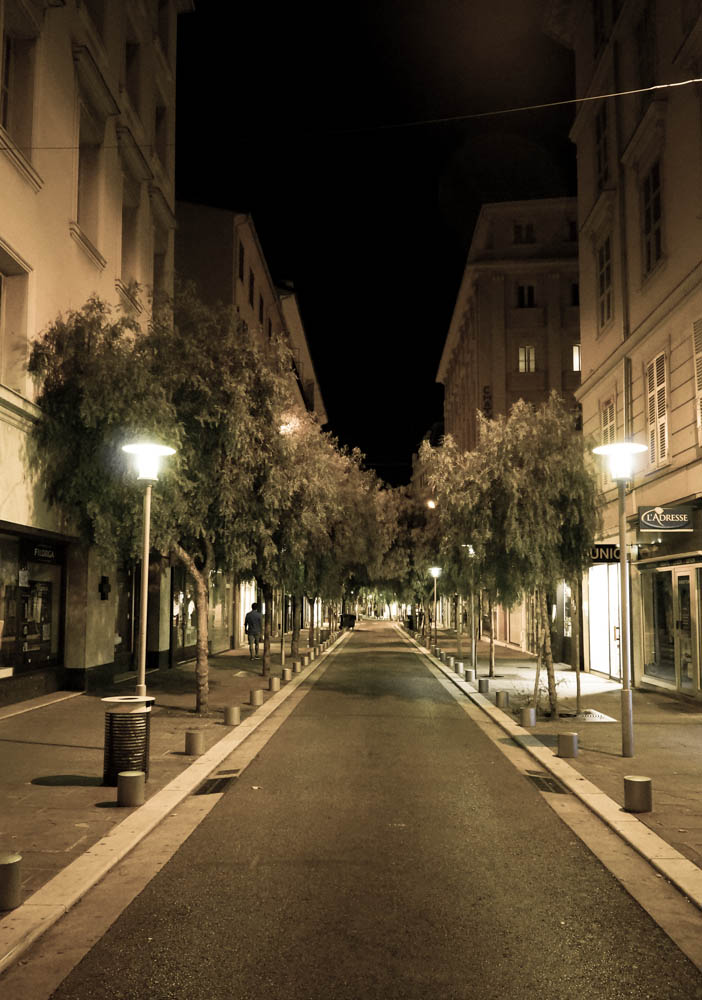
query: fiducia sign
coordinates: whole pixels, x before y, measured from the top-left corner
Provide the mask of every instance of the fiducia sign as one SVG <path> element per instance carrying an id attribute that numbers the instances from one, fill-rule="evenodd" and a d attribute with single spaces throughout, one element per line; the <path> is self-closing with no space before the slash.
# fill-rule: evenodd
<path id="1" fill-rule="evenodd" d="M 672 507 L 666 506 L 656 506 L 654 507 L 639 507 L 639 530 L 643 532 L 652 532 L 656 533 L 667 532 L 693 532 L 692 508 L 683 506 Z"/>

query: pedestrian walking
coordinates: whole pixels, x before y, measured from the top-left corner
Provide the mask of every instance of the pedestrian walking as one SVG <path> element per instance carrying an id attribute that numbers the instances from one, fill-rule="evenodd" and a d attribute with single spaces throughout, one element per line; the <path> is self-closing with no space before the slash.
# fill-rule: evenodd
<path id="1" fill-rule="evenodd" d="M 245 632 L 248 638 L 250 653 L 250 659 L 259 658 L 259 643 L 262 631 L 263 617 L 260 612 L 258 603 L 254 602 L 251 610 L 245 615 Z"/>

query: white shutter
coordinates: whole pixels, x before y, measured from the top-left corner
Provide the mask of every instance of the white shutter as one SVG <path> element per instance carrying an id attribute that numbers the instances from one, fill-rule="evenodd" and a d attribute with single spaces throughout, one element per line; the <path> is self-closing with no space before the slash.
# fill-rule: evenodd
<path id="1" fill-rule="evenodd" d="M 661 353 L 647 366 L 647 409 L 649 460 L 652 465 L 659 465 L 664 463 L 668 456 L 667 412 L 666 363 L 665 354 Z"/>
<path id="2" fill-rule="evenodd" d="M 702 445 L 702 318 L 693 323 L 693 351 L 695 371 L 695 384 L 696 418 L 698 443 Z"/>
<path id="3" fill-rule="evenodd" d="M 609 400 L 601 406 L 601 444 L 609 444 L 615 442 L 615 405 L 614 400 Z M 611 482 L 608 472 L 608 463 L 605 461 L 604 466 L 602 485 L 604 490 Z"/>

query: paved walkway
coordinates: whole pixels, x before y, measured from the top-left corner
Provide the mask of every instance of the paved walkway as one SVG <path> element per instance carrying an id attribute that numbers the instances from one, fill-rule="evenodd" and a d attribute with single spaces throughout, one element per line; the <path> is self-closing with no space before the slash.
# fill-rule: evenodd
<path id="1" fill-rule="evenodd" d="M 146 678 L 149 692 L 157 697 L 151 724 L 150 772 L 145 806 L 134 810 L 116 807 L 116 789 L 102 787 L 105 706 L 98 696 L 65 692 L 0 709 L 0 850 L 21 853 L 24 905 L 0 918 L 0 973 L 83 893 L 187 795 L 192 793 L 218 765 L 318 664 L 314 660 L 277 693 L 268 691 L 268 680 L 260 676 L 261 661 L 249 661 L 247 649 L 210 657 L 210 716 L 203 718 L 194 715 L 194 664 L 152 673 Z M 582 675 L 582 707 L 614 721 L 586 721 L 574 718 L 574 673 L 557 669 L 559 704 L 565 716 L 555 721 L 539 716 L 535 729 L 525 730 L 519 726 L 519 708 L 529 702 L 533 690 L 534 658 L 497 646 L 495 675 L 485 696 L 444 665 L 442 670 L 563 784 L 573 790 L 702 908 L 702 774 L 702 707 L 653 692 L 634 692 L 635 757 L 621 758 L 620 686 L 594 674 Z M 643 774 L 653 779 L 653 812 L 635 816 L 623 812 L 623 776 Z M 579 757 L 564 762 L 556 757 L 558 732 L 578 731 Z M 185 755 L 185 732 L 196 729 L 204 732 L 205 756 L 196 759 Z M 239 705 L 243 723 L 234 729 L 224 726 L 223 709 L 229 705 Z M 439 646 L 453 656 L 456 651 L 455 635 L 439 632 Z M 481 641 L 478 658 L 479 676 L 487 676 L 489 648 Z M 494 706 L 496 691 L 509 691 L 510 707 L 504 711 Z M 254 710 L 249 699 L 253 689 L 263 690 L 264 705 Z M 103 693 L 132 693 L 130 684 Z M 280 674 L 280 652 L 273 658 L 273 672 Z"/>

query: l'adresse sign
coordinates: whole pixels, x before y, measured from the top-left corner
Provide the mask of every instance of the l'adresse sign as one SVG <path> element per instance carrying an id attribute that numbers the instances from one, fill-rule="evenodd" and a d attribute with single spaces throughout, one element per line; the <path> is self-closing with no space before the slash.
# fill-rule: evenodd
<path id="1" fill-rule="evenodd" d="M 658 506 L 654 507 L 639 507 L 639 531 L 664 532 L 693 532 L 692 513 L 692 508 L 683 506 L 675 507 L 667 507 Z"/>

